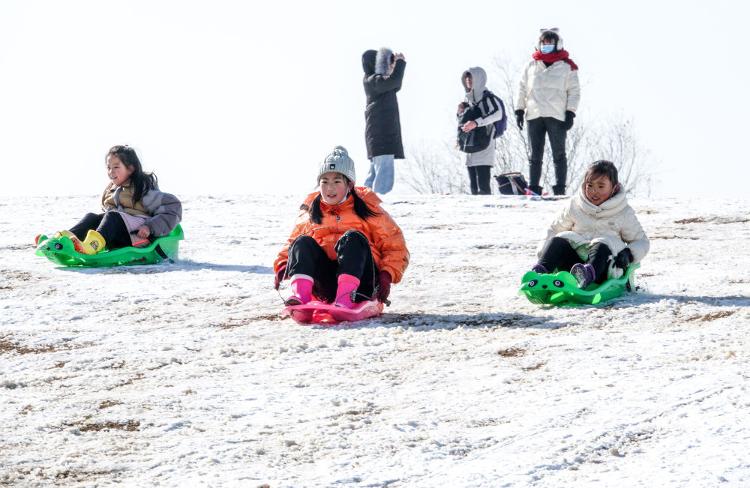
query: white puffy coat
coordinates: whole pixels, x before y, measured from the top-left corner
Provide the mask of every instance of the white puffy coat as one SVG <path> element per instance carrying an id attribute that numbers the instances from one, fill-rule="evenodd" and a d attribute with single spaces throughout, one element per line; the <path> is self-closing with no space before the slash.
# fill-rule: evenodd
<path id="1" fill-rule="evenodd" d="M 583 259 L 587 259 L 588 249 L 592 244 L 599 242 L 606 244 L 615 255 L 626 247 L 630 248 L 635 262 L 639 262 L 648 252 L 650 245 L 648 238 L 645 233 L 633 210 L 629 205 L 624 191 L 620 191 L 598 207 L 587 200 L 581 188 L 571 199 L 569 204 L 553 222 L 547 233 L 547 240 L 557 236 L 567 239 Z M 539 256 L 544 245 L 543 242 L 538 251 Z"/>
<path id="2" fill-rule="evenodd" d="M 580 99 L 580 87 L 577 70 L 573 70 L 566 61 L 557 61 L 548 67 L 541 61 L 532 60 L 523 71 L 519 85 L 516 101 L 516 109 L 525 110 L 525 117 L 527 121 L 541 117 L 551 117 L 564 121 L 566 111 L 576 112 Z"/>

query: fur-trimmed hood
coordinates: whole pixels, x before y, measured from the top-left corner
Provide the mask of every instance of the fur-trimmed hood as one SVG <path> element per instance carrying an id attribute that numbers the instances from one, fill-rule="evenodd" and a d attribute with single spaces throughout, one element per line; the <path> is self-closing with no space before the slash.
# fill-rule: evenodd
<path id="1" fill-rule="evenodd" d="M 377 52 L 376 56 L 374 72 L 380 75 L 385 76 L 389 75 L 390 68 L 393 55 L 393 51 L 389 48 L 381 47 Z"/>

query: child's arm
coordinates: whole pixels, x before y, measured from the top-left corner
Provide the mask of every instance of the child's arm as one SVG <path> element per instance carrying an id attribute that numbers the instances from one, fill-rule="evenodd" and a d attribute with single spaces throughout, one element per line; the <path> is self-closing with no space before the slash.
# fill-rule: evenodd
<path id="1" fill-rule="evenodd" d="M 169 234 L 177 225 L 181 221 L 182 213 L 182 208 L 180 200 L 172 194 L 166 193 L 156 190 L 150 190 L 142 199 L 145 208 L 152 216 L 143 223 L 150 229 L 150 234 L 157 237 Z"/>
<path id="2" fill-rule="evenodd" d="M 373 239 L 374 239 L 373 245 L 381 252 L 380 267 L 380 271 L 385 271 L 389 273 L 393 283 L 398 283 L 401 279 L 409 263 L 410 257 L 402 231 L 389 214 L 381 208 L 377 208 L 378 215 L 372 218 Z"/>
<path id="3" fill-rule="evenodd" d="M 548 230 L 546 240 L 548 240 L 560 233 L 560 232 L 572 230 L 574 225 L 574 221 L 573 220 L 570 213 L 570 204 L 563 209 L 563 210 L 555 219 Z"/>
<path id="4" fill-rule="evenodd" d="M 570 208 L 571 203 L 563 209 L 561 213 L 554 219 L 548 230 L 545 239 L 537 246 L 537 255 L 541 257 L 542 250 L 544 249 L 545 243 L 560 233 L 566 231 L 573 230 L 574 222 L 570 213 Z"/>
<path id="5" fill-rule="evenodd" d="M 633 256 L 633 262 L 638 262 L 642 260 L 648 252 L 650 247 L 650 242 L 641 225 L 635 213 L 631 207 L 626 217 L 625 224 L 621 230 L 621 238 L 627 245 Z"/>
<path id="6" fill-rule="evenodd" d="M 309 216 L 305 207 L 303 206 L 297 221 L 289 237 L 274 262 L 274 273 L 278 273 L 282 267 L 286 267 L 288 259 L 288 249 L 297 237 L 306 233 L 309 220 Z"/>

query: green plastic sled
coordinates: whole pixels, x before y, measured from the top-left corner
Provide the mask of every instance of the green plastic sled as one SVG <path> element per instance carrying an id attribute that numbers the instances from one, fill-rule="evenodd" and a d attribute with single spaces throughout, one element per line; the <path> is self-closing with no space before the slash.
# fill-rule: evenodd
<path id="1" fill-rule="evenodd" d="M 110 251 L 106 250 L 93 255 L 87 255 L 75 251 L 73 243 L 68 237 L 62 236 L 58 238 L 49 238 L 43 235 L 39 237 L 36 251 L 36 255 L 45 257 L 55 263 L 62 266 L 107 267 L 125 265 L 140 265 L 155 264 L 165 260 L 176 260 L 178 253 L 179 241 L 184 239 L 184 233 L 179 223 L 168 235 L 155 239 L 148 247 L 126 247 Z"/>
<path id="2" fill-rule="evenodd" d="M 636 263 L 629 266 L 624 275 L 619 278 L 611 278 L 601 284 L 594 283 L 585 289 L 579 289 L 577 281 L 571 273 L 563 271 L 552 274 L 539 274 L 533 271 L 526 272 L 522 278 L 522 285 L 519 292 L 527 297 L 530 302 L 537 304 L 561 306 L 583 304 L 596 305 L 620 296 L 627 290 L 634 289 L 634 278 L 633 274 L 640 265 Z"/>

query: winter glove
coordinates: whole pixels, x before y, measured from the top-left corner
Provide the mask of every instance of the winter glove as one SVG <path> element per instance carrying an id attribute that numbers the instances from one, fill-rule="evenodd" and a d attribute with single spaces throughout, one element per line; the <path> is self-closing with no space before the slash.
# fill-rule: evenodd
<path id="1" fill-rule="evenodd" d="M 518 110 L 515 111 L 516 120 L 519 130 L 523 130 L 524 120 L 524 110 Z"/>
<path id="2" fill-rule="evenodd" d="M 284 278 L 286 271 L 286 263 L 284 263 L 275 274 L 274 283 L 274 287 L 277 291 L 279 289 L 281 282 Z"/>
<path id="3" fill-rule="evenodd" d="M 614 265 L 624 270 L 633 262 L 634 258 L 630 249 L 626 247 L 617 254 L 614 261 Z"/>
<path id="4" fill-rule="evenodd" d="M 571 111 L 566 111 L 565 116 L 564 128 L 566 131 L 571 129 L 573 126 L 573 122 L 575 117 L 575 113 Z"/>
<path id="5" fill-rule="evenodd" d="M 378 278 L 378 286 L 377 299 L 382 302 L 386 302 L 389 296 L 391 287 L 392 279 L 390 275 L 387 271 L 380 271 Z"/>

